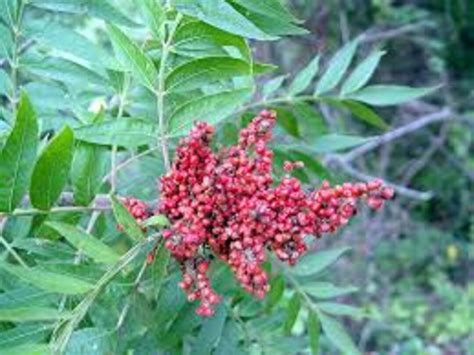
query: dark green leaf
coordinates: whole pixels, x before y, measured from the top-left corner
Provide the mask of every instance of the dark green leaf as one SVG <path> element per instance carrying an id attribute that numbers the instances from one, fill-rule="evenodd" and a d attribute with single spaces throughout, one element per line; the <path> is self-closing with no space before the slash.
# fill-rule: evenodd
<path id="1" fill-rule="evenodd" d="M 311 310 L 309 311 L 307 327 L 308 325 L 308 333 L 310 345 L 310 348 L 313 355 L 315 355 L 319 354 L 319 348 L 320 328 L 320 324 L 317 316 L 316 313 Z"/>
<path id="2" fill-rule="evenodd" d="M 429 94 L 438 89 L 438 87 L 424 88 L 413 88 L 405 86 L 387 85 L 372 85 L 364 88 L 347 96 L 347 97 L 356 101 L 361 101 L 376 106 L 385 106 L 396 105 L 408 102 L 426 95 Z"/>
<path id="3" fill-rule="evenodd" d="M 315 95 L 320 95 L 325 93 L 331 90 L 337 86 L 343 77 L 350 65 L 357 48 L 358 43 L 357 39 L 347 44 L 336 53 L 329 63 L 328 67 L 323 75 L 319 81 L 316 87 Z"/>
<path id="4" fill-rule="evenodd" d="M 35 307 L 21 307 L 17 308 L 0 308 L 0 322 L 17 322 L 34 321 L 53 320 L 57 320 L 68 316 L 68 312 L 60 312 L 57 308 Z"/>
<path id="5" fill-rule="evenodd" d="M 295 293 L 290 300 L 288 305 L 287 312 L 287 317 L 285 321 L 284 326 L 285 333 L 290 334 L 293 327 L 296 321 L 301 308 L 301 301 L 300 296 L 299 294 L 295 292 Z"/>
<path id="6" fill-rule="evenodd" d="M 303 286 L 303 291 L 314 297 L 323 299 L 336 297 L 356 292 L 358 289 L 355 287 L 338 287 L 328 282 L 313 282 Z"/>
<path id="7" fill-rule="evenodd" d="M 360 89 L 369 81 L 377 67 L 379 63 L 381 58 L 385 53 L 384 51 L 375 51 L 370 55 L 363 61 L 359 64 L 344 83 L 341 90 L 341 95 L 345 95 L 351 93 Z"/>
<path id="8" fill-rule="evenodd" d="M 368 123 L 374 126 L 384 129 L 388 128 L 387 123 L 375 112 L 370 108 L 363 104 L 362 103 L 350 100 L 341 101 L 342 106 L 346 108 L 355 116 L 363 121 Z"/>
<path id="9" fill-rule="evenodd" d="M 283 275 L 279 275 L 271 280 L 270 285 L 270 290 L 266 298 L 267 302 L 267 309 L 270 309 L 276 305 L 281 299 L 283 295 L 285 288 L 285 283 Z"/>
<path id="10" fill-rule="evenodd" d="M 116 145 L 127 148 L 133 148 L 142 145 L 147 145 L 156 142 L 155 126 L 150 122 L 134 118 L 123 118 L 117 120 L 109 121 L 105 121 L 98 123 L 89 124 L 75 129 L 76 138 L 82 141 L 102 145 Z"/>
<path id="11" fill-rule="evenodd" d="M 15 121 L 14 126 L 0 154 L 0 211 L 12 211 L 19 203 L 27 190 L 36 155 L 38 140 L 38 129 L 36 117 L 28 97 L 23 93 L 21 97 Z"/>
<path id="12" fill-rule="evenodd" d="M 165 84 L 168 92 L 182 92 L 196 89 L 208 84 L 218 81 L 230 79 L 234 77 L 250 75 L 251 71 L 251 67 L 246 61 L 229 57 L 206 57 L 193 60 L 175 68 L 170 72 L 166 78 Z"/>
<path id="13" fill-rule="evenodd" d="M 26 268 L 5 263 L 0 263 L 0 268 L 1 268 L 19 278 L 23 281 L 39 288 L 50 292 L 66 294 L 81 294 L 86 292 L 91 289 L 93 285 L 84 281 L 83 280 L 68 276 L 43 270 L 39 268 Z"/>
<path id="14" fill-rule="evenodd" d="M 107 264 L 116 262 L 119 258 L 119 255 L 111 248 L 96 238 L 80 228 L 61 222 L 48 222 L 47 225 L 55 230 L 74 246 L 74 247 L 93 259 L 97 262 Z"/>
<path id="15" fill-rule="evenodd" d="M 177 136 L 186 134 L 192 126 L 196 120 L 202 120 L 214 124 L 227 117 L 248 99 L 252 92 L 252 89 L 247 88 L 245 89 L 238 89 L 231 91 L 226 91 L 216 94 L 205 96 L 189 101 L 181 106 L 171 115 L 169 131 L 171 136 Z"/>
<path id="16" fill-rule="evenodd" d="M 340 350 L 344 354 L 353 355 L 360 354 L 356 347 L 351 338 L 343 327 L 338 321 L 331 317 L 320 312 L 319 317 L 324 334 L 334 346 Z"/>
<path id="17" fill-rule="evenodd" d="M 168 219 L 163 215 L 154 215 L 143 222 L 142 225 L 145 227 L 156 226 L 160 227 L 167 226 L 169 223 Z"/>
<path id="18" fill-rule="evenodd" d="M 49 210 L 59 197 L 67 181 L 73 155 L 74 143 L 74 135 L 72 130 L 67 125 L 58 133 L 55 136 L 44 149 L 40 155 L 35 165 L 32 176 L 30 187 L 30 199 L 33 206 L 39 209 L 45 210 Z"/>
<path id="19" fill-rule="evenodd" d="M 304 276 L 313 275 L 325 269 L 335 262 L 336 262 L 338 258 L 350 249 L 349 247 L 343 247 L 335 249 L 319 251 L 315 253 L 308 254 L 303 257 L 296 266 L 289 270 L 293 273 L 300 276 Z"/>
<path id="20" fill-rule="evenodd" d="M 120 225 L 124 232 L 137 242 L 141 240 L 145 237 L 141 228 L 133 217 L 124 206 L 116 197 L 112 197 L 112 204 L 115 217 L 117 221 L 118 225 Z"/>
<path id="21" fill-rule="evenodd" d="M 304 69 L 299 72 L 289 87 L 288 92 L 291 97 L 298 94 L 305 90 L 309 85 L 318 72 L 319 68 L 320 57 L 316 56 Z"/>
<path id="22" fill-rule="evenodd" d="M 141 48 L 123 33 L 119 28 L 112 24 L 107 24 L 108 32 L 118 58 L 126 69 L 130 69 L 133 75 L 146 87 L 153 91 L 154 89 L 154 83 L 158 75 L 155 67 L 151 59 L 143 52 Z"/>

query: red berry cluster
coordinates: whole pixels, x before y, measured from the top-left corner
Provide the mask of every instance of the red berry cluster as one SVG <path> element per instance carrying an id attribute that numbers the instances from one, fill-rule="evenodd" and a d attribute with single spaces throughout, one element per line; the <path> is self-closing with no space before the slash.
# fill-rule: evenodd
<path id="1" fill-rule="evenodd" d="M 163 232 L 166 247 L 182 266 L 183 274 L 182 288 L 188 295 L 189 300 L 201 300 L 196 313 L 205 316 L 212 315 L 214 306 L 220 299 L 211 288 L 207 273 L 210 263 L 210 254 L 214 254 L 230 266 L 236 278 L 246 290 L 259 298 L 263 298 L 269 289 L 268 278 L 262 267 L 267 251 L 273 251 L 279 259 L 293 265 L 307 249 L 302 236 L 309 235 L 320 236 L 325 233 L 333 232 L 347 223 L 356 212 L 356 200 L 365 198 L 370 208 L 379 209 L 384 201 L 393 197 L 393 189 L 384 186 L 379 180 L 368 183 L 345 184 L 332 187 L 325 181 L 321 188 L 309 193 L 304 192 L 299 180 L 289 176 L 284 177 L 279 186 L 273 187 L 272 168 L 273 154 L 268 144 L 272 136 L 271 131 L 276 119 L 274 112 L 264 110 L 240 134 L 238 144 L 214 153 L 209 146 L 215 129 L 211 125 L 201 122 L 196 124 L 189 135 L 179 143 L 172 169 L 160 179 L 161 197 L 157 213 L 166 214 L 172 226 Z M 300 162 L 286 162 L 284 168 L 287 172 L 303 166 Z M 136 202 L 131 211 L 139 211 Z M 139 218 L 140 214 L 131 212 Z"/>

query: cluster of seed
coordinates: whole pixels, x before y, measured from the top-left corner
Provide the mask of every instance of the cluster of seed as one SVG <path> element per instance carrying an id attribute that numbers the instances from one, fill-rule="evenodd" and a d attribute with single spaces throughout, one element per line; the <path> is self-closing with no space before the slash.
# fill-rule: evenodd
<path id="1" fill-rule="evenodd" d="M 212 289 L 207 275 L 213 255 L 227 263 L 243 288 L 258 298 L 263 298 L 269 289 L 268 277 L 262 267 L 268 251 L 272 251 L 281 260 L 291 265 L 295 264 L 307 248 L 303 240 L 304 235 L 319 237 L 323 234 L 333 232 L 345 225 L 356 212 L 356 201 L 364 198 L 371 209 L 379 209 L 385 200 L 392 199 L 394 192 L 379 180 L 366 183 L 346 183 L 332 187 L 325 181 L 320 188 L 308 193 L 304 191 L 300 181 L 288 174 L 294 169 L 303 167 L 302 162 L 284 162 L 284 170 L 288 173 L 277 186 L 273 186 L 272 170 L 273 152 L 268 146 L 272 136 L 271 131 L 276 119 L 274 112 L 264 110 L 247 127 L 241 130 L 238 144 L 215 152 L 209 147 L 215 129 L 207 123 L 197 123 L 188 136 L 180 141 L 171 170 L 160 179 L 160 201 L 156 212 L 167 216 L 171 226 L 163 232 L 165 246 L 180 264 L 183 272 L 183 281 L 179 284 L 187 294 L 190 301 L 199 300 L 200 304 L 196 311 L 201 316 L 211 316 L 220 298 Z M 125 205 L 138 221 L 148 218 L 146 205 L 135 199 L 127 199 Z"/>

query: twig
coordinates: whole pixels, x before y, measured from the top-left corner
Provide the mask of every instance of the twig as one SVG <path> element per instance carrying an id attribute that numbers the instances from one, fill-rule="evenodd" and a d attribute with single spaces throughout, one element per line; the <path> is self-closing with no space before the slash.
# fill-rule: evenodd
<path id="1" fill-rule="evenodd" d="M 371 34 L 367 33 L 361 37 L 361 42 L 366 43 L 371 43 L 380 41 L 384 40 L 388 40 L 393 38 L 398 37 L 412 33 L 424 28 L 428 25 L 426 22 L 421 22 L 423 23 L 411 24 L 397 28 L 379 32 Z"/>

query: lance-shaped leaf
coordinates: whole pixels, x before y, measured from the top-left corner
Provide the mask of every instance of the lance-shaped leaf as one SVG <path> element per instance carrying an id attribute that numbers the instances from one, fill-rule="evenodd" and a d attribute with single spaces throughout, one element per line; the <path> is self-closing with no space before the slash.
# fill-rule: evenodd
<path id="1" fill-rule="evenodd" d="M 385 106 L 396 105 L 408 102 L 431 93 L 439 87 L 421 88 L 413 88 L 405 86 L 391 85 L 374 85 L 372 86 L 368 86 L 347 96 L 349 98 L 357 101 L 361 101 L 376 106 Z"/>
<path id="2" fill-rule="evenodd" d="M 160 1 L 154 0 L 144 0 L 141 5 L 144 15 L 151 30 L 156 39 L 160 40 L 163 35 L 164 23 L 166 19 L 165 13 Z"/>
<path id="3" fill-rule="evenodd" d="M 108 32 L 115 51 L 118 58 L 126 69 L 130 69 L 133 75 L 145 86 L 152 90 L 154 89 L 153 84 L 157 77 L 157 72 L 153 62 L 142 50 L 142 49 L 128 37 L 117 27 L 111 24 L 107 24 Z"/>
<path id="4" fill-rule="evenodd" d="M 315 153 L 326 153 L 331 152 L 338 151 L 350 148 L 366 143 L 374 138 L 369 138 L 349 135 L 337 134 L 329 134 L 318 137 L 315 142 L 310 148 Z"/>
<path id="5" fill-rule="evenodd" d="M 299 294 L 295 292 L 295 293 L 290 300 L 287 309 L 287 317 L 285 321 L 284 326 L 285 333 L 290 334 L 293 327 L 296 321 L 301 308 L 301 299 Z"/>
<path id="6" fill-rule="evenodd" d="M 355 287 L 349 286 L 351 287 L 340 287 L 336 286 L 329 282 L 313 282 L 303 286 L 303 291 L 316 298 L 326 299 L 341 296 L 347 294 L 356 292 L 358 289 Z"/>
<path id="7" fill-rule="evenodd" d="M 0 263 L 0 268 L 19 278 L 23 281 L 44 290 L 51 292 L 65 294 L 81 294 L 86 292 L 91 289 L 93 285 L 78 278 L 73 277 L 47 271 L 41 269 L 36 267 L 34 268 L 26 268 L 5 263 Z"/>
<path id="8" fill-rule="evenodd" d="M 283 83 L 287 76 L 285 75 L 281 75 L 272 79 L 265 83 L 262 89 L 263 96 L 266 100 L 268 98 L 279 89 L 281 88 Z"/>
<path id="9" fill-rule="evenodd" d="M 307 66 L 298 73 L 293 81 L 290 85 L 288 91 L 289 95 L 293 96 L 298 94 L 305 90 L 309 85 L 318 72 L 319 68 L 320 57 L 316 56 Z"/>
<path id="10" fill-rule="evenodd" d="M 337 259 L 350 249 L 349 247 L 343 247 L 335 249 L 321 251 L 314 253 L 305 255 L 294 268 L 290 269 L 291 272 L 295 274 L 300 276 L 304 276 L 313 275 L 325 269 L 332 264 L 337 261 Z"/>
<path id="11" fill-rule="evenodd" d="M 361 88 L 369 81 L 377 67 L 382 57 L 385 53 L 384 51 L 375 51 L 358 65 L 344 83 L 341 90 L 341 95 L 345 95 L 352 92 L 359 90 Z"/>
<path id="12" fill-rule="evenodd" d="M 121 202 L 114 196 L 112 199 L 112 205 L 113 209 L 117 222 L 126 234 L 136 241 L 142 240 L 144 237 L 143 231 L 136 221 Z"/>
<path id="13" fill-rule="evenodd" d="M 227 308 L 222 304 L 220 304 L 216 311 L 216 314 L 212 317 L 205 319 L 196 340 L 194 351 L 195 354 L 210 354 L 219 341 L 222 335 L 227 315 Z"/>
<path id="14" fill-rule="evenodd" d="M 13 128 L 0 154 L 0 211 L 10 212 L 18 205 L 27 189 L 37 151 L 38 139 L 38 129 L 36 117 L 28 97 L 23 93 L 21 97 Z"/>
<path id="15" fill-rule="evenodd" d="M 319 354 L 319 347 L 320 329 L 320 325 L 319 320 L 317 315 L 314 311 L 310 310 L 309 312 L 307 325 L 308 329 L 309 340 L 310 344 L 310 348 L 313 355 L 315 355 Z"/>
<path id="16" fill-rule="evenodd" d="M 0 321 L 13 322 L 39 321 L 50 320 L 56 320 L 68 317 L 68 312 L 60 312 L 57 308 L 39 307 L 20 307 L 16 308 L 0 308 Z"/>
<path id="17" fill-rule="evenodd" d="M 40 155 L 35 165 L 32 176 L 30 188 L 30 199 L 33 206 L 39 209 L 45 210 L 49 210 L 59 197 L 67 181 L 72 160 L 74 145 L 74 135 L 72 130 L 67 125 L 54 137 L 44 149 Z"/>
<path id="18" fill-rule="evenodd" d="M 60 234 L 76 248 L 97 262 L 102 263 L 113 263 L 118 260 L 119 256 L 114 250 L 96 238 L 80 228 L 61 222 L 48 222 L 47 225 L 55 230 Z"/>
<path id="19" fill-rule="evenodd" d="M 343 354 L 352 355 L 356 355 L 360 354 L 353 341 L 341 324 L 333 318 L 320 312 L 319 314 L 319 318 L 324 334 L 333 345 L 340 350 Z"/>

